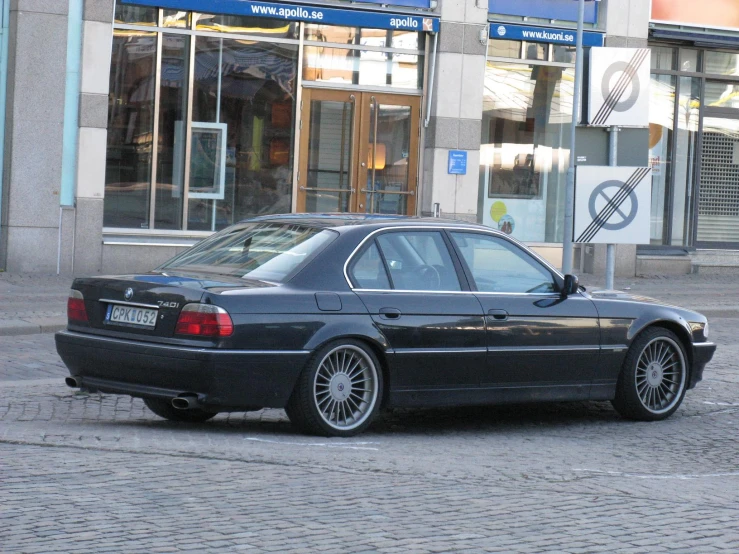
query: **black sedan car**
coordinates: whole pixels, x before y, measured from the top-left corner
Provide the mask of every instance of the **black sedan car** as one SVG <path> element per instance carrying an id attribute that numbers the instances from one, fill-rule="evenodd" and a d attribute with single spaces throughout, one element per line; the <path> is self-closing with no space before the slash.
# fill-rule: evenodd
<path id="1" fill-rule="evenodd" d="M 660 421 L 677 410 L 687 390 L 698 384 L 716 346 L 708 341 L 708 322 L 702 314 L 618 292 L 586 293 L 575 276 L 564 276 L 538 256 L 506 235 L 479 225 L 431 219 L 336 215 L 288 215 L 253 219 L 224 229 L 148 274 L 75 279 L 68 302 L 69 329 L 56 334 L 57 349 L 70 372 L 67 385 L 95 391 L 141 397 L 152 412 L 170 420 L 202 422 L 220 412 L 257 410 L 263 407 L 284 408 L 292 422 L 307 433 L 348 437 L 366 429 L 382 406 L 452 406 L 541 401 L 610 400 L 624 418 Z"/>

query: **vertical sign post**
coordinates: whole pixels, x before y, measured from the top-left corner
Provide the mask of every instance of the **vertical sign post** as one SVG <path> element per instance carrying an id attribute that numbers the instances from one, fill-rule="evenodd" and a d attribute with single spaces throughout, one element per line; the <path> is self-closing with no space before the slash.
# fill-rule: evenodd
<path id="1" fill-rule="evenodd" d="M 606 271 L 606 290 L 614 290 L 615 260 L 615 244 L 609 243 L 607 246 Z M 618 137 L 619 127 L 614 125 L 609 128 L 609 165 L 613 167 L 618 166 Z"/>
<path id="2" fill-rule="evenodd" d="M 566 188 L 562 271 L 565 275 L 572 272 L 573 252 L 574 206 L 575 189 L 576 131 L 580 116 L 580 103 L 583 75 L 583 43 L 585 0 L 579 0 L 577 29 L 575 78 L 572 114 L 570 152 Z"/>

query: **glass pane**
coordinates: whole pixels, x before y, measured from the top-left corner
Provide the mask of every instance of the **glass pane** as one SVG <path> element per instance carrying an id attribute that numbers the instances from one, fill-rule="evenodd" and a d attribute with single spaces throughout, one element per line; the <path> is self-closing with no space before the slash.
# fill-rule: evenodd
<path id="1" fill-rule="evenodd" d="M 232 15 L 218 15 L 197 13 L 193 15 L 197 30 L 244 34 L 277 38 L 298 38 L 299 23 L 279 19 L 273 19 Z"/>
<path id="2" fill-rule="evenodd" d="M 164 9 L 163 12 L 162 27 L 175 28 L 185 29 L 189 27 L 190 12 L 180 10 Z"/>
<path id="3" fill-rule="evenodd" d="M 436 232 L 398 232 L 382 234 L 377 239 L 389 269 L 393 288 L 397 290 L 453 291 L 461 290 L 456 271 L 445 243 L 440 233 Z"/>
<path id="4" fill-rule="evenodd" d="M 399 88 L 418 89 L 422 88 L 423 56 L 408 54 L 306 46 L 304 55 L 303 78 L 308 81 L 314 81 L 371 86 L 387 86 Z"/>
<path id="5" fill-rule="evenodd" d="M 188 87 L 189 47 L 190 37 L 181 35 L 171 35 L 163 34 L 159 126 L 158 159 L 155 209 L 155 227 L 159 229 L 182 229 L 183 193 L 183 177 L 185 145 L 185 135 L 188 97 L 187 93 Z"/>
<path id="6" fill-rule="evenodd" d="M 739 54 L 723 52 L 705 51 L 705 73 L 732 76 L 739 76 Z"/>
<path id="7" fill-rule="evenodd" d="M 370 109 L 370 126 L 368 140 L 369 147 L 367 181 L 366 188 L 368 192 L 367 201 L 367 210 L 371 213 L 401 215 L 407 214 L 407 201 L 409 188 L 409 172 L 410 142 L 412 126 L 410 106 L 379 104 L 376 115 L 374 104 Z M 374 126 L 377 121 L 377 134 Z"/>
<path id="8" fill-rule="evenodd" d="M 739 120 L 705 117 L 703 123 L 703 147 L 701 161 L 701 175 L 699 193 L 697 241 L 704 242 L 739 243 Z"/>
<path id="9" fill-rule="evenodd" d="M 675 60 L 675 48 L 656 46 L 651 46 L 651 65 L 652 69 L 669 70 L 674 70 Z"/>
<path id="10" fill-rule="evenodd" d="M 524 50 L 524 59 L 545 61 L 548 60 L 548 52 L 549 48 L 547 44 L 533 43 L 526 43 Z"/>
<path id="11" fill-rule="evenodd" d="M 127 24 L 146 25 L 155 26 L 158 21 L 158 9 L 154 8 L 133 6 L 124 5 L 117 3 L 115 10 L 115 23 Z"/>
<path id="12" fill-rule="evenodd" d="M 211 152 L 218 135 L 225 138 L 225 152 L 218 150 L 219 160 L 225 156 L 223 193 L 191 199 L 189 205 L 188 228 L 202 230 L 220 229 L 233 222 L 257 215 L 290 212 L 291 208 L 294 129 L 295 125 L 295 81 L 297 69 L 297 45 L 264 43 L 225 38 L 199 36 L 196 41 L 193 124 L 220 124 L 221 131 L 200 132 L 198 136 L 209 141 Z M 205 150 L 200 156 L 203 179 L 214 175 L 216 160 L 209 164 Z"/>
<path id="13" fill-rule="evenodd" d="M 521 56 L 522 41 L 504 40 L 490 39 L 488 42 L 488 50 L 487 55 L 490 57 L 502 57 L 519 59 Z"/>
<path id="14" fill-rule="evenodd" d="M 349 44 L 356 45 L 384 47 L 408 50 L 423 50 L 425 34 L 421 33 L 403 30 L 395 31 L 380 29 L 375 29 L 314 24 L 305 24 L 304 40 L 331 43 L 339 45 Z"/>
<path id="15" fill-rule="evenodd" d="M 675 177 L 673 196 L 673 214 L 671 244 L 681 246 L 689 246 L 692 239 L 693 228 L 691 216 L 693 203 L 693 186 L 695 179 L 696 162 L 698 147 L 699 116 L 701 104 L 701 79 L 684 77 L 679 80 L 678 118 L 675 135 L 676 151 L 674 167 Z"/>
<path id="16" fill-rule="evenodd" d="M 171 260 L 158 269 L 165 270 L 177 269 L 181 270 L 279 282 L 283 282 L 298 270 L 339 234 L 334 231 L 290 224 L 286 225 L 269 223 L 267 224 L 251 224 L 241 227 L 228 229 L 209 238 Z"/>
<path id="17" fill-rule="evenodd" d="M 561 242 L 563 238 L 564 199 L 569 155 L 569 142 L 573 95 L 574 69 L 490 61 L 486 65 L 481 144 L 479 221 L 513 235 L 520 240 L 536 242 Z"/>
<path id="18" fill-rule="evenodd" d="M 553 49 L 553 57 L 552 61 L 559 63 L 570 63 L 574 64 L 576 61 L 576 49 L 575 47 L 559 45 L 552 45 Z"/>
<path id="19" fill-rule="evenodd" d="M 353 263 L 351 271 L 351 278 L 355 285 L 363 289 L 386 290 L 391 289 L 390 285 L 385 267 L 375 242 L 372 243 L 357 260 Z"/>
<path id="20" fill-rule="evenodd" d="M 104 210 L 104 225 L 110 227 L 149 228 L 149 216 L 154 112 L 154 100 L 157 34 L 115 29 L 113 38 L 108 119 L 106 178 Z"/>
<path id="21" fill-rule="evenodd" d="M 306 210 L 310 212 L 349 212 L 353 147 L 353 123 L 355 115 L 355 106 L 353 102 L 314 100 L 310 102 L 310 133 L 308 151 Z"/>
<path id="22" fill-rule="evenodd" d="M 550 293 L 558 291 L 551 272 L 519 247 L 497 238 L 478 234 L 453 232 L 451 235 L 469 268 L 478 290 L 482 292 L 523 293 Z"/>
<path id="23" fill-rule="evenodd" d="M 681 71 L 696 72 L 698 71 L 698 66 L 699 54 L 698 50 L 684 49 L 680 49 L 679 59 L 680 69 Z"/>
<path id="24" fill-rule="evenodd" d="M 669 242 L 665 240 L 667 223 L 669 215 L 669 190 L 672 167 L 672 152 L 674 121 L 675 97 L 675 88 L 676 78 L 668 75 L 652 75 L 650 91 L 650 121 L 649 130 L 650 162 L 652 172 L 651 243 L 661 245 Z"/>
<path id="25" fill-rule="evenodd" d="M 713 81 L 707 80 L 705 85 L 706 105 L 710 107 L 723 108 L 739 108 L 739 84 L 717 81 Z"/>

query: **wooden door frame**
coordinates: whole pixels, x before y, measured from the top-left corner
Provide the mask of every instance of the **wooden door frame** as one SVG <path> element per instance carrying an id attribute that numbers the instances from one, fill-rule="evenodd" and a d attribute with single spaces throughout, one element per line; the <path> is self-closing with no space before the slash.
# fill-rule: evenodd
<path id="1" fill-rule="evenodd" d="M 340 102 L 344 103 L 350 102 L 354 103 L 354 108 L 351 143 L 350 166 L 348 173 L 350 181 L 349 185 L 350 193 L 349 206 L 351 210 L 355 210 L 356 200 L 356 184 L 355 180 L 356 170 L 355 164 L 357 159 L 359 132 L 359 109 L 357 97 L 359 93 L 343 90 L 304 88 L 301 101 L 300 126 L 300 145 L 297 163 L 299 164 L 298 177 L 294 193 L 297 199 L 296 206 L 297 213 L 302 213 L 306 211 L 306 202 L 309 153 L 311 130 L 311 102 L 314 100 Z"/>
<path id="2" fill-rule="evenodd" d="M 408 172 L 408 201 L 406 207 L 406 215 L 416 215 L 418 200 L 418 193 L 420 153 L 421 116 L 422 96 L 355 91 L 344 89 L 331 89 L 303 87 L 300 111 L 300 134 L 298 158 L 298 176 L 294 192 L 296 196 L 296 213 L 306 212 L 306 194 L 311 128 L 311 101 L 316 100 L 354 103 L 354 116 L 352 138 L 350 170 L 350 186 L 349 213 L 366 213 L 367 195 L 365 191 L 367 186 L 369 147 L 370 114 L 371 98 L 375 99 L 378 105 L 411 106 L 411 121 Z"/>
<path id="3" fill-rule="evenodd" d="M 378 105 L 410 106 L 411 110 L 408 168 L 408 195 L 403 195 L 408 198 L 405 215 L 416 215 L 418 192 L 418 176 L 420 157 L 419 145 L 421 128 L 420 124 L 421 106 L 421 97 L 391 93 L 375 93 L 365 92 L 362 96 L 360 105 L 361 115 L 361 132 L 359 140 L 359 157 L 357 183 L 363 184 L 357 188 L 358 205 L 366 206 L 367 200 L 366 186 L 369 168 L 362 164 L 362 160 L 369 159 L 369 143 L 368 134 L 373 125 L 370 119 L 370 109 L 373 97 Z M 364 212 L 366 208 L 358 211 Z"/>

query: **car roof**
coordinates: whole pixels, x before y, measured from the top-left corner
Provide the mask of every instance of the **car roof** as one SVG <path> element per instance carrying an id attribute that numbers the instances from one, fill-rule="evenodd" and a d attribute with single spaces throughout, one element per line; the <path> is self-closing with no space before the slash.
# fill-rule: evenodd
<path id="1" fill-rule="evenodd" d="M 479 224 L 452 219 L 390 215 L 368 214 L 323 213 L 319 214 L 311 213 L 307 214 L 285 214 L 255 217 L 241 221 L 240 223 L 286 223 L 304 225 L 315 227 L 338 229 L 345 227 L 358 227 L 363 226 L 382 227 L 390 225 L 395 226 L 414 226 L 418 225 L 441 226 L 478 227 L 485 230 L 492 230 Z"/>

